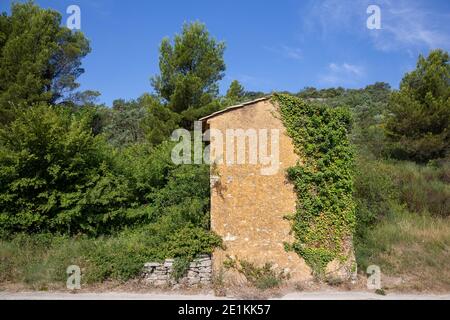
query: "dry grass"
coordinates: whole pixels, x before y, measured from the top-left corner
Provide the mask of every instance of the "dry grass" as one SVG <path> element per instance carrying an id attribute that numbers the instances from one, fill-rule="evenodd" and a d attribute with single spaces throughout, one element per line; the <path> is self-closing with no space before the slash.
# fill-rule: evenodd
<path id="1" fill-rule="evenodd" d="M 450 292 L 450 218 L 439 218 L 428 215 L 413 214 L 398 208 L 397 212 L 393 214 L 369 232 L 364 248 L 359 248 L 359 254 L 363 267 L 372 264 L 379 265 L 384 275 L 382 285 L 388 288 L 400 291 L 417 291 Z"/>

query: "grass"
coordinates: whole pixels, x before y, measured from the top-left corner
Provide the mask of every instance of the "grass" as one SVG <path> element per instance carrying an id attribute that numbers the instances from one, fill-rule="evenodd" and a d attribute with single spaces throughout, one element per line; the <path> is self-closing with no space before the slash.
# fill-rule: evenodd
<path id="1" fill-rule="evenodd" d="M 283 280 L 289 278 L 289 275 L 284 273 L 283 271 L 277 272 L 273 269 L 271 263 L 267 262 L 261 267 L 255 265 L 255 264 L 245 260 L 228 258 L 224 264 L 226 269 L 233 269 L 242 274 L 246 278 L 248 282 L 256 288 L 261 290 L 265 290 L 278 287 L 282 284 Z"/>
<path id="2" fill-rule="evenodd" d="M 432 165 L 428 166 L 422 166 L 409 162 L 398 162 L 390 165 L 392 169 L 392 178 L 400 193 L 400 203 L 405 204 L 409 211 L 419 213 L 424 212 L 428 212 L 435 216 L 446 217 L 450 217 L 450 164 L 447 163 L 437 167 Z"/>
<path id="3" fill-rule="evenodd" d="M 427 291 L 450 291 L 450 218 L 434 217 L 428 214 L 414 214 L 400 207 L 382 222 L 367 233 L 364 243 L 357 246 L 357 256 L 360 267 L 364 270 L 370 264 L 379 265 L 383 274 L 393 277 L 401 277 L 403 281 L 395 289 Z"/>
<path id="4" fill-rule="evenodd" d="M 77 265 L 81 268 L 82 276 L 82 284 L 100 283 L 107 280 L 116 280 L 123 282 L 139 276 L 145 262 L 154 261 L 161 261 L 167 258 L 182 257 L 187 258 L 202 253 L 211 253 L 214 247 L 220 244 L 217 237 L 202 229 L 190 226 L 186 226 L 173 230 L 170 225 L 162 223 L 156 223 L 134 229 L 126 230 L 114 235 L 92 238 L 86 236 L 72 237 L 44 234 L 19 234 L 9 239 L 0 239 L 0 283 L 8 283 L 24 284 L 34 289 L 40 290 L 50 287 L 64 287 L 67 277 L 66 270 L 69 265 Z"/>
<path id="5" fill-rule="evenodd" d="M 423 166 L 408 162 L 398 162 L 359 158 L 358 163 L 359 170 L 355 182 L 358 226 L 355 238 L 355 248 L 359 271 L 372 264 L 380 266 L 383 275 L 402 279 L 402 283 L 396 283 L 395 288 L 400 290 L 435 291 L 450 291 L 450 167 L 448 163 L 434 164 Z M 139 276 L 144 263 L 150 261 L 161 261 L 165 258 L 193 256 L 198 253 L 210 253 L 211 248 L 219 245 L 219 241 L 203 229 L 192 227 L 180 229 L 178 220 L 170 216 L 165 216 L 156 223 L 133 229 L 125 230 L 114 235 L 92 238 L 85 236 L 70 237 L 47 234 L 19 234 L 7 239 L 0 239 L 0 284 L 5 283 L 23 284 L 34 289 L 43 290 L 57 286 L 64 287 L 67 278 L 66 267 L 74 264 L 80 266 L 82 271 L 82 284 L 92 284 L 110 280 L 126 281 Z M 238 267 L 256 288 L 265 289 L 279 286 L 284 278 L 272 270 L 269 265 L 259 267 L 245 262 Z M 186 261 L 179 259 L 181 273 Z M 384 287 L 391 285 L 382 279 Z"/>
<path id="6" fill-rule="evenodd" d="M 146 252 L 138 248 L 131 239 L 123 236 L 93 239 L 89 238 L 72 238 L 50 235 L 29 235 L 21 234 L 10 240 L 0 240 L 0 282 L 22 283 L 35 289 L 39 289 L 58 284 L 63 285 L 67 279 L 66 268 L 73 264 L 81 267 L 83 283 L 101 282 L 108 279 L 126 280 L 136 275 L 140 270 L 147 257 Z"/>
<path id="7" fill-rule="evenodd" d="M 372 264 L 378 265 L 386 279 L 401 279 L 401 281 L 393 281 L 391 285 L 400 290 L 433 291 L 450 291 L 450 203 L 450 165 L 446 163 L 423 166 L 408 162 L 396 162 L 377 160 L 360 159 L 360 170 L 355 183 L 356 190 L 355 195 L 358 205 L 357 215 L 358 223 L 355 241 L 356 256 L 360 271 Z M 390 285 L 388 282 L 381 285 Z"/>

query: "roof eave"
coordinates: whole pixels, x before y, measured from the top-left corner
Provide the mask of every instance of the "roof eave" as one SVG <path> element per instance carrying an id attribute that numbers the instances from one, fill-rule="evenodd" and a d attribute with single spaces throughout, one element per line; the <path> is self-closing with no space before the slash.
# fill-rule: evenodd
<path id="1" fill-rule="evenodd" d="M 224 113 L 247 106 L 258 102 L 267 100 L 271 98 L 272 96 L 273 95 L 269 95 L 254 100 L 235 105 L 231 106 L 228 107 L 222 110 L 217 111 L 207 116 L 200 118 L 199 121 L 204 121 Z"/>

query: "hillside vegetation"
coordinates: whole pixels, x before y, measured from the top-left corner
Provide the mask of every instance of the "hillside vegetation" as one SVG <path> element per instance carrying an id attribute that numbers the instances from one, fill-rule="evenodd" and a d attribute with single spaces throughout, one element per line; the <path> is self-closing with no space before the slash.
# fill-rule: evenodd
<path id="1" fill-rule="evenodd" d="M 449 128 L 450 114 L 450 69 L 448 53 L 436 49 L 427 57 L 419 57 L 416 70 L 405 75 L 399 91 L 393 91 L 386 83 L 376 83 L 363 89 L 351 89 L 335 88 L 320 90 L 307 88 L 296 95 L 304 98 L 317 99 L 331 107 L 345 105 L 352 111 L 354 120 L 351 138 L 356 151 L 356 171 L 354 191 L 354 198 L 357 204 L 357 223 L 355 237 L 356 253 L 360 274 L 364 274 L 367 267 L 373 264 L 378 265 L 385 276 L 385 287 L 409 290 L 433 290 L 446 291 L 450 289 L 449 277 L 450 271 L 449 262 L 450 192 Z"/>
<path id="2" fill-rule="evenodd" d="M 84 72 L 80 62 L 90 51 L 90 43 L 81 32 L 73 32 L 62 26 L 60 13 L 29 3 L 13 3 L 10 14 L 0 15 L 0 283 L 20 283 L 39 289 L 65 286 L 67 265 L 76 264 L 82 268 L 82 283 L 96 283 L 108 280 L 126 281 L 139 276 L 145 261 L 175 258 L 182 274 L 189 260 L 199 254 L 209 252 L 222 245 L 220 237 L 210 231 L 209 211 L 210 201 L 209 165 L 174 165 L 171 159 L 172 143 L 169 138 L 174 129 L 181 127 L 191 130 L 196 119 L 231 105 L 263 96 L 263 92 L 249 92 L 237 81 L 233 81 L 225 95 L 219 95 L 218 84 L 225 76 L 224 43 L 214 39 L 201 22 L 185 23 L 179 34 L 162 40 L 159 50 L 159 73 L 151 78 L 152 94 L 145 93 L 133 100 L 116 99 L 111 107 L 96 103 L 100 92 L 78 90 L 77 78 Z M 314 101 L 318 109 L 307 109 L 311 117 L 319 111 L 325 123 L 345 122 L 345 130 L 335 129 L 346 136 L 344 149 L 316 150 L 323 136 L 314 133 L 310 155 L 314 165 L 326 167 L 323 157 L 342 153 L 355 155 L 354 173 L 342 172 L 345 189 L 333 179 L 327 180 L 343 197 L 330 196 L 333 203 L 348 205 L 348 213 L 321 208 L 321 212 L 338 212 L 351 219 L 351 227 L 338 231 L 346 234 L 352 230 L 360 273 L 364 277 L 366 266 L 378 264 L 386 278 L 385 288 L 424 290 L 450 290 L 450 162 L 450 69 L 448 52 L 433 50 L 426 56 L 420 56 L 415 70 L 405 75 L 398 90 L 392 90 L 387 83 L 378 82 L 361 89 L 330 88 L 326 89 L 305 88 L 293 96 Z M 308 239 L 310 226 L 297 214 L 301 232 L 296 243 L 297 251 L 306 255 L 305 246 L 312 252 L 321 245 Z M 303 172 L 317 178 L 316 172 L 302 168 L 290 174 L 300 188 L 306 188 Z M 338 172 L 338 159 L 332 159 L 333 172 Z M 295 137 L 299 126 L 293 123 L 290 132 Z M 315 264 L 331 259 L 333 255 L 325 255 Z M 311 194 L 303 194 L 305 198 L 314 202 Z M 333 248 L 326 248 L 325 254 L 334 253 Z M 321 240 L 328 234 L 322 229 Z"/>

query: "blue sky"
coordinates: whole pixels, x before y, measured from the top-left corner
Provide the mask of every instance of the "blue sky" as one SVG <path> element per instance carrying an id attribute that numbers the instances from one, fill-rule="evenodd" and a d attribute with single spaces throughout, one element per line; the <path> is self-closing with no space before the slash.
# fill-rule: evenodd
<path id="1" fill-rule="evenodd" d="M 227 66 L 226 75 L 219 85 L 223 94 L 233 79 L 239 80 L 247 90 L 270 92 L 280 90 L 296 92 L 306 86 L 324 87 L 341 86 L 352 88 L 361 87 L 377 81 L 386 81 L 396 89 L 404 73 L 414 68 L 419 53 L 427 54 L 430 49 L 442 48 L 450 52 L 450 0 L 405 1 L 345 0 L 303 1 L 283 0 L 273 1 L 241 0 L 213 1 L 209 0 L 176 1 L 172 0 L 158 1 L 131 0 L 127 1 L 97 0 L 83 1 L 67 0 L 39 0 L 35 3 L 43 7 L 56 9 L 62 13 L 64 23 L 69 15 L 65 9 L 71 4 L 79 5 L 81 11 L 81 29 L 91 42 L 92 51 L 82 62 L 86 71 L 79 79 L 82 89 L 99 90 L 102 94 L 100 101 L 109 105 L 117 98 L 132 99 L 152 90 L 149 79 L 151 75 L 158 73 L 158 48 L 162 38 L 180 32 L 183 22 L 199 20 L 206 23 L 208 29 L 215 38 L 226 42 L 225 61 Z M 381 8 L 381 30 L 369 30 L 366 26 L 367 15 L 366 10 L 371 3 Z M 9 11 L 9 0 L 0 3 L 0 11 Z"/>

